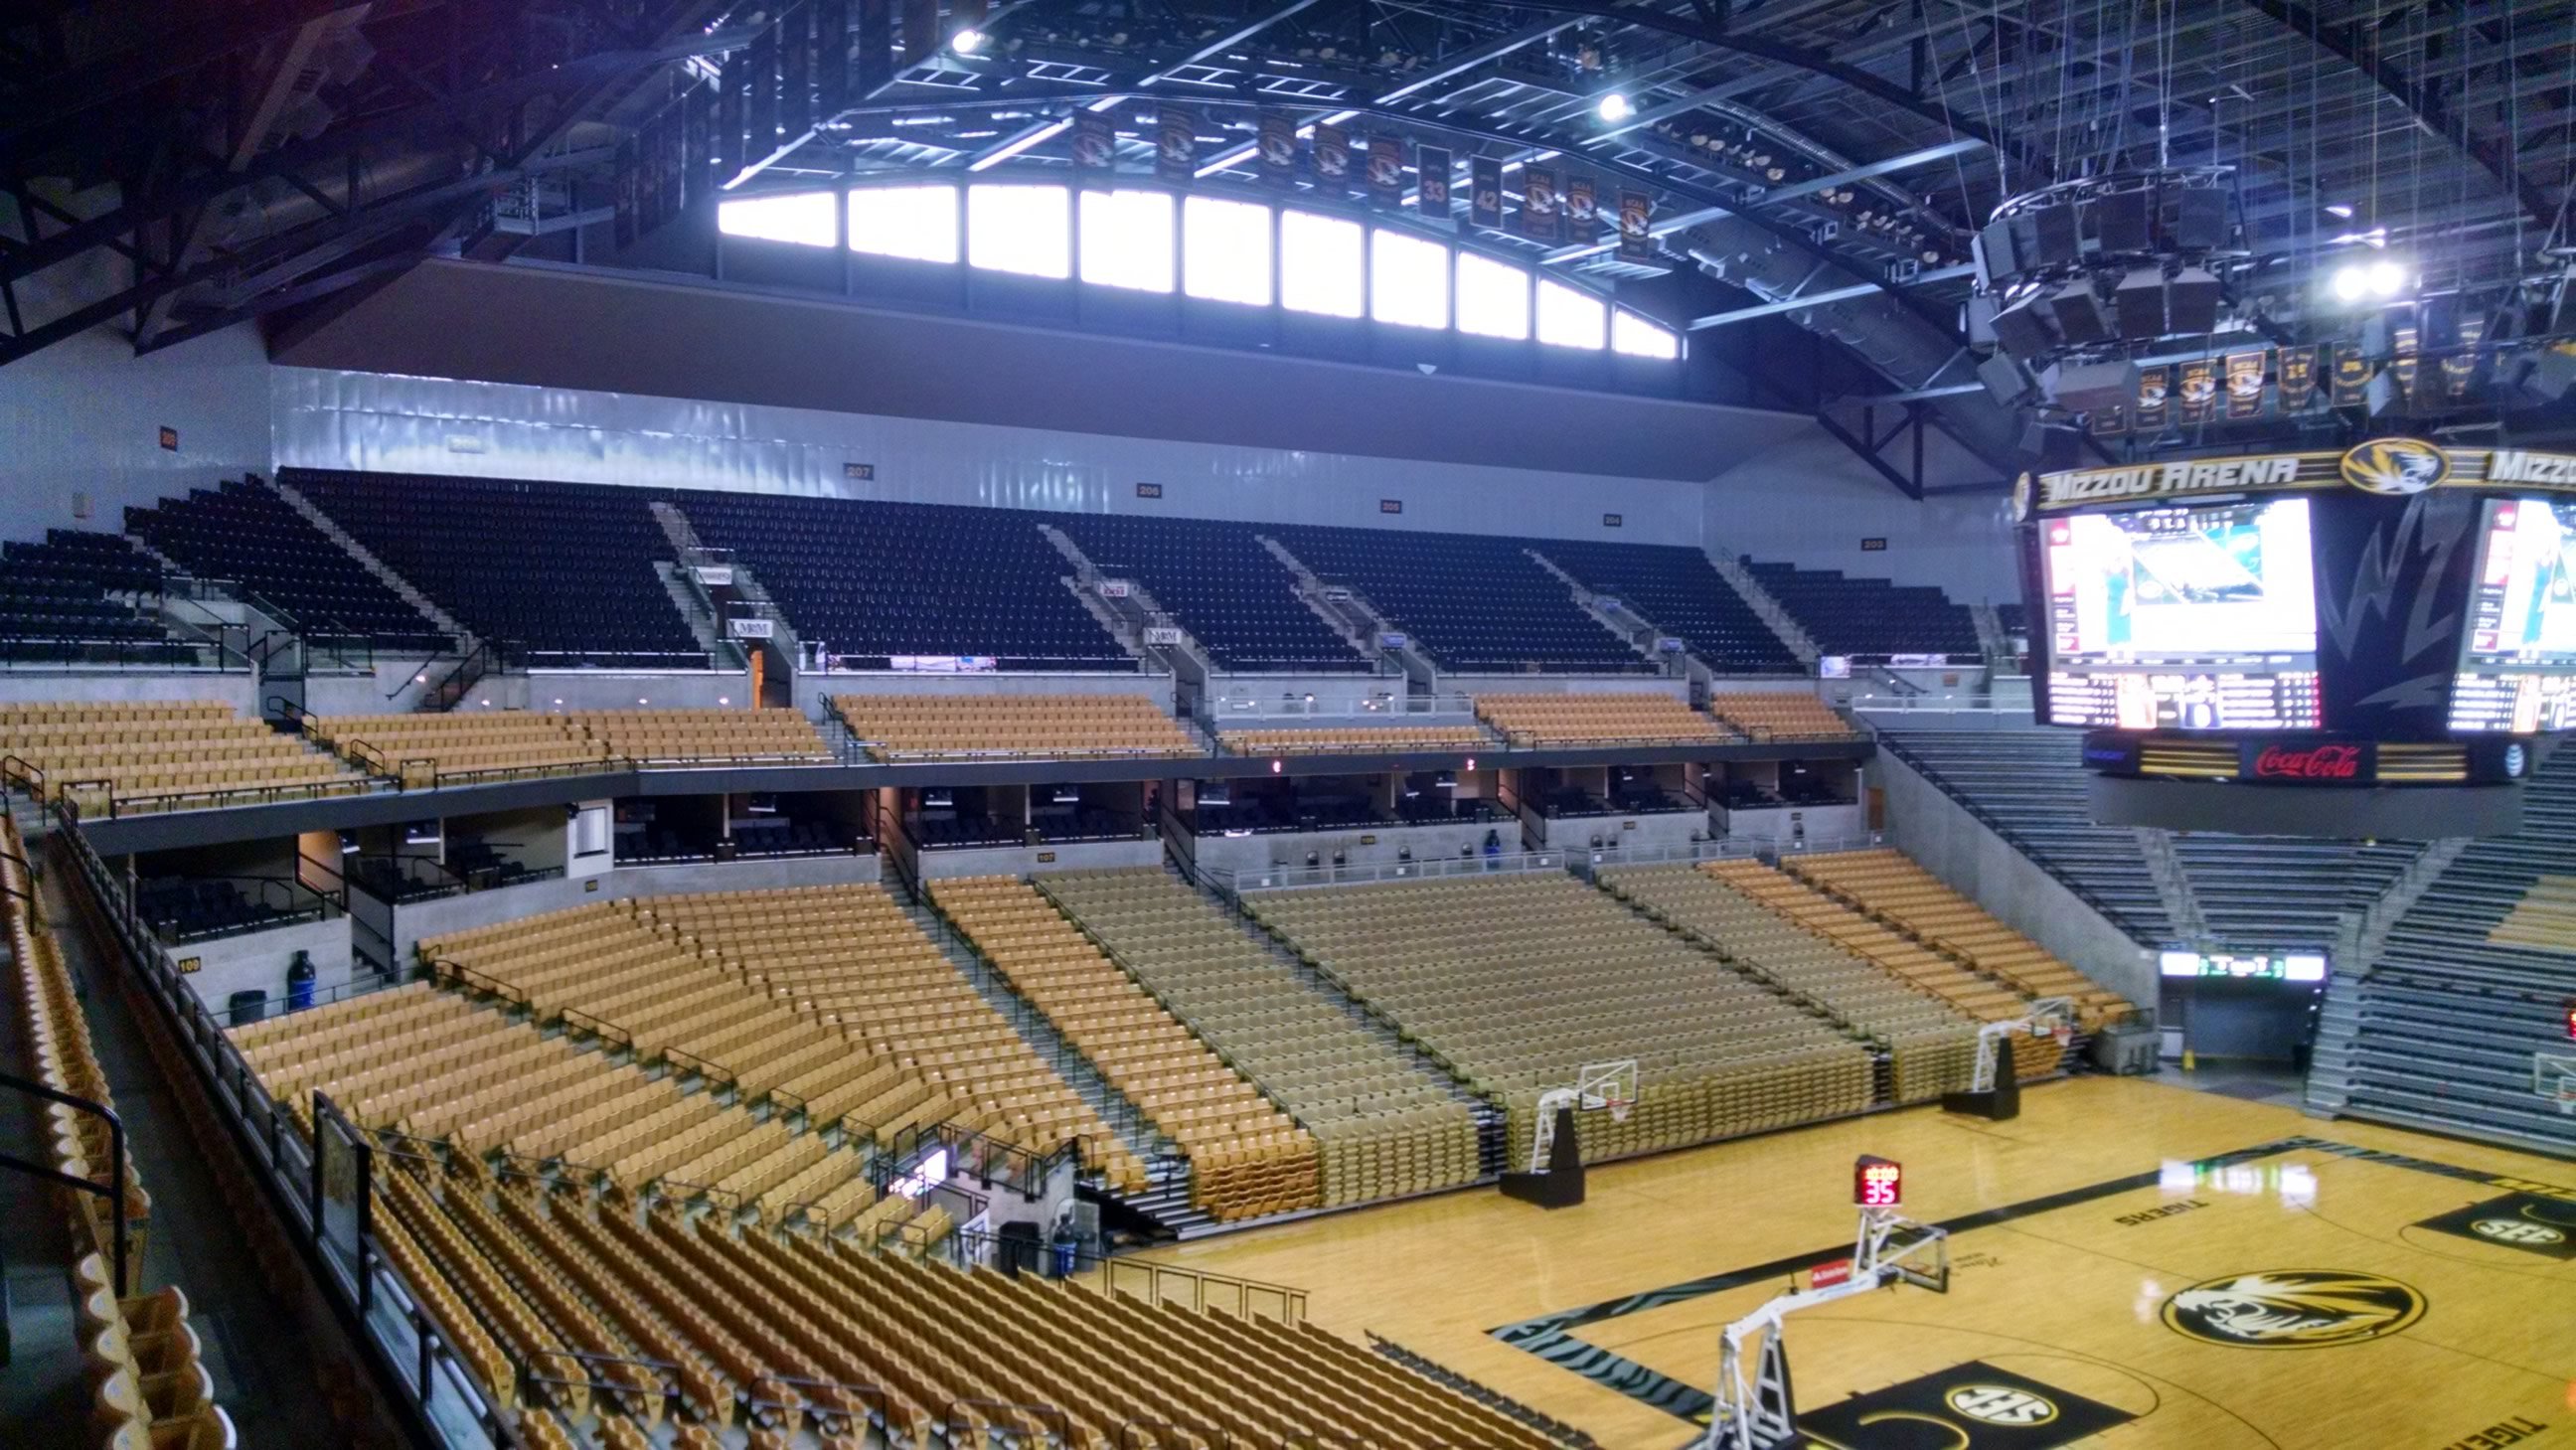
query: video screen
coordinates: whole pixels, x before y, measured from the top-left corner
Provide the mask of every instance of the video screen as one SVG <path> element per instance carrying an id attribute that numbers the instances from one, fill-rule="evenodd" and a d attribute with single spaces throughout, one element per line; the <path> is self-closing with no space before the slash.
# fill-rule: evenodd
<path id="1" fill-rule="evenodd" d="M 2322 726 L 2309 501 L 2288 498 L 2198 507 L 2075 515 L 2046 522 L 2042 536 L 2043 582 L 2048 594 L 2049 716 L 2052 723 L 2095 728 L 2150 730 L 2316 729 Z"/>
<path id="2" fill-rule="evenodd" d="M 2490 503 L 2479 540 L 2469 621 L 2451 702 L 2450 727 L 2460 733 L 2536 734 L 2576 729 L 2576 500 L 2504 499 Z"/>

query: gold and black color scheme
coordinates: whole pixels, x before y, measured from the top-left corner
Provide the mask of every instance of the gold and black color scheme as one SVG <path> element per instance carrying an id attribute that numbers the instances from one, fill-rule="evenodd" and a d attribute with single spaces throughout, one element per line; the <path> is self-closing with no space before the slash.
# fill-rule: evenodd
<path id="1" fill-rule="evenodd" d="M 2221 1346 L 2260 1349 L 2314 1349 L 2357 1343 L 2400 1333 L 2423 1316 L 2426 1301 L 2416 1289 L 2395 1280 L 2364 1272 L 2333 1269 L 2291 1269 L 2248 1272 L 2207 1280 L 2178 1291 L 2162 1305 L 2161 1318 L 2166 1327 L 2186 1337 Z"/>
<path id="2" fill-rule="evenodd" d="M 2038 1450 L 2077 1443 L 2134 1419 L 2134 1415 L 2049 1384 L 1976 1360 L 1802 1413 L 1797 1422 L 1811 1444 L 1823 1450 L 1851 1450 L 1879 1446 L 1936 1446 L 1956 1450 Z"/>
<path id="3" fill-rule="evenodd" d="M 2518 1193 L 2477 1203 L 2419 1222 L 2415 1227 L 2561 1261 L 2576 1260 L 2576 1202 Z"/>

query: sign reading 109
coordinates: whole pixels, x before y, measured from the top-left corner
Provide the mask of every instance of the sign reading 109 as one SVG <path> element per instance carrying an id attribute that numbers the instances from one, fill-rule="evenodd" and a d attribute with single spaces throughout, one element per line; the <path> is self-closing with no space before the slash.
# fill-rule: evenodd
<path id="1" fill-rule="evenodd" d="M 1854 1174 L 1854 1201 L 1857 1206 L 1868 1208 L 1895 1208 L 1902 1204 L 1902 1166 L 1898 1162 L 1864 1154 L 1856 1160 Z"/>

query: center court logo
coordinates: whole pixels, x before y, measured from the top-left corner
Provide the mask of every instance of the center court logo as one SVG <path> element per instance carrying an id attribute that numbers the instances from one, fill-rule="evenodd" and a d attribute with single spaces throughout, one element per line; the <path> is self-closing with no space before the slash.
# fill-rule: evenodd
<path id="1" fill-rule="evenodd" d="M 1945 1403 L 1952 1412 L 1978 1422 L 2007 1427 L 2027 1427 L 2045 1424 L 2058 1418 L 2057 1405 L 2041 1395 L 2009 1386 L 1981 1383 L 1971 1383 L 1952 1388 L 1945 1395 Z"/>
<path id="2" fill-rule="evenodd" d="M 2219 1346 L 2261 1348 L 2313 1348 L 2355 1343 L 2400 1332 L 2422 1316 L 2426 1304 L 2420 1292 L 2397 1281 L 2366 1273 L 2336 1270 L 2277 1270 L 2229 1276 L 2205 1281 L 2176 1293 L 2163 1305 L 2162 1321 L 2175 1332 Z"/>
<path id="3" fill-rule="evenodd" d="M 2478 1235 L 2504 1243 L 2533 1246 L 2554 1245 L 2564 1241 L 2565 1236 L 2560 1230 L 2541 1224 L 2510 1219 L 2482 1218 L 2472 1222 L 2470 1228 Z"/>
<path id="4" fill-rule="evenodd" d="M 2420 493 L 2442 482 L 2450 474 L 2450 456 L 2437 445 L 2418 439 L 2397 437 L 2367 441 L 2347 451 L 2340 459 L 2339 472 L 2346 483 L 2370 493 L 2400 497 Z"/>

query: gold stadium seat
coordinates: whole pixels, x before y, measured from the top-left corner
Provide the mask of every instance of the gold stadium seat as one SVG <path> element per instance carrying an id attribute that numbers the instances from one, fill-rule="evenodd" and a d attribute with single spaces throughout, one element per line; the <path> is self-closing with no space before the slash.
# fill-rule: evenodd
<path id="1" fill-rule="evenodd" d="M 1527 746 L 1641 743 L 1730 743 L 1742 736 L 1669 694 L 1638 692 L 1514 694 L 1479 694 L 1474 701 L 1477 716 L 1512 743 Z"/>
<path id="2" fill-rule="evenodd" d="M 829 702 L 853 735 L 878 759 L 928 759 L 988 756 L 1195 756 L 1205 751 L 1158 702 L 1143 694 L 1036 694 L 953 696 L 905 695 L 839 695 Z"/>

